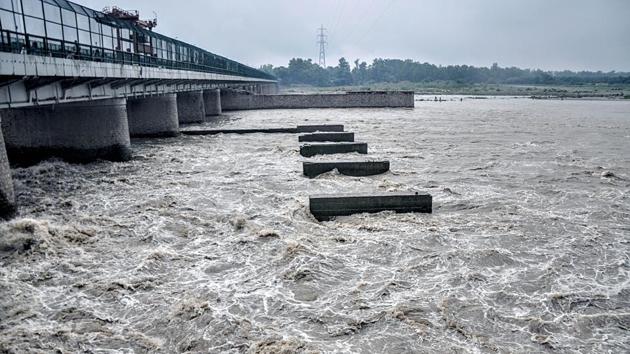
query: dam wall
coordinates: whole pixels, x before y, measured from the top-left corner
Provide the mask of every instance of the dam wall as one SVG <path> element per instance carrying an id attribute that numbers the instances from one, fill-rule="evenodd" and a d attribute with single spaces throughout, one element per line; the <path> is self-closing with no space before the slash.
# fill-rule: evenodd
<path id="1" fill-rule="evenodd" d="M 238 110 L 271 109 L 295 109 L 318 108 L 414 108 L 414 93 L 410 91 L 374 91 L 352 92 L 336 94 L 298 94 L 258 95 L 247 92 L 231 90 L 221 90 L 221 105 L 223 111 Z"/>

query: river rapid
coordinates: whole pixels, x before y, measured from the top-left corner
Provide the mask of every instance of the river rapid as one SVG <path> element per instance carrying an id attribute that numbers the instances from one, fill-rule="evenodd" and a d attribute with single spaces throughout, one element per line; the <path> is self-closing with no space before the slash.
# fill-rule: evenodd
<path id="1" fill-rule="evenodd" d="M 630 351 L 630 101 L 535 101 L 527 99 L 464 99 L 445 102 L 417 102 L 415 109 L 276 110 L 229 112 L 207 127 L 288 127 L 300 124 L 340 123 L 369 145 L 369 159 L 390 159 L 392 171 L 381 176 L 354 178 L 332 172 L 311 180 L 303 177 L 296 135 L 219 135 L 133 141 L 134 159 L 126 163 L 97 162 L 81 166 L 54 160 L 12 171 L 20 208 L 17 219 L 0 223 L 0 353 L 141 353 L 145 352 L 276 353 L 483 353 L 488 352 L 617 353 Z M 309 194 L 386 192 L 390 191 L 426 191 L 433 195 L 435 213 L 356 215 L 319 223 L 308 213 Z M 365 157 L 351 154 L 345 160 Z"/>

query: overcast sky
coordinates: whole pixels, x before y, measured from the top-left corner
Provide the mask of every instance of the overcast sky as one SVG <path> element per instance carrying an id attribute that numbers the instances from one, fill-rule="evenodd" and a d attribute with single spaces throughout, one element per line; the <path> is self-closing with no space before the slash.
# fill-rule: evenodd
<path id="1" fill-rule="evenodd" d="M 308 0 L 74 0 L 81 4 L 99 10 L 108 5 L 140 10 L 142 18 L 151 18 L 156 11 L 159 23 L 156 31 L 255 67 L 265 64 L 284 65 L 293 57 L 313 58 L 316 62 L 319 54 L 316 39 L 317 28 L 322 25 L 328 29 L 327 65 L 335 64 L 341 55 L 351 61 L 358 58 L 369 62 L 374 58 L 405 58 L 438 64 L 464 64 L 489 67 L 495 61 L 501 66 L 517 66 L 525 68 L 619 71 L 630 71 L 630 0 Z"/>

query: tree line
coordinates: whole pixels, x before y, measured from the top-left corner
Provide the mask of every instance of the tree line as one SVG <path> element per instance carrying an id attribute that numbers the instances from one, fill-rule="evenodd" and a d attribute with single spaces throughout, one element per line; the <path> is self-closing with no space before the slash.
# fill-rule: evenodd
<path id="1" fill-rule="evenodd" d="M 344 58 L 340 58 L 337 66 L 321 67 L 310 59 L 294 58 L 289 61 L 288 66 L 275 67 L 271 65 L 263 65 L 260 69 L 278 78 L 281 84 L 304 84 L 323 87 L 336 86 L 364 85 L 374 83 L 421 82 L 452 82 L 462 84 L 511 84 L 564 85 L 595 84 L 601 83 L 612 84 L 630 84 L 630 73 L 578 71 L 548 71 L 524 69 L 513 67 L 500 67 L 496 62 L 490 67 L 477 67 L 465 65 L 455 65 L 441 66 L 409 60 L 375 58 L 371 64 L 356 59 L 352 65 Z"/>

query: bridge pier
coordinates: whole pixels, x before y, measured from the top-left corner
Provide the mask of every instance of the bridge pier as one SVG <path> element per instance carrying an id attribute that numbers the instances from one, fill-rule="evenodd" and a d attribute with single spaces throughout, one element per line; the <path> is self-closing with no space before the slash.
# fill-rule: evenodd
<path id="1" fill-rule="evenodd" d="M 15 212 L 16 208 L 14 191 L 9 162 L 6 151 L 2 132 L 0 128 L 0 219 L 12 216 Z"/>
<path id="2" fill-rule="evenodd" d="M 179 124 L 194 123 L 199 123 L 205 120 L 204 96 L 202 91 L 192 91 L 188 92 L 183 92 L 177 93 L 177 108 Z"/>
<path id="3" fill-rule="evenodd" d="M 129 124 L 129 133 L 131 137 L 174 137 L 179 135 L 179 124 L 177 98 L 177 94 L 165 94 L 167 95 L 154 96 L 139 98 L 131 98 L 127 100 L 127 112 Z"/>
<path id="4" fill-rule="evenodd" d="M 8 158 L 12 164 L 21 165 L 31 165 L 52 157 L 58 157 L 71 162 L 89 162 L 98 159 L 117 161 L 125 161 L 131 159 L 131 152 L 125 98 L 109 99 L 5 110 L 3 114 L 2 125 Z"/>
<path id="5" fill-rule="evenodd" d="M 206 116 L 217 116 L 222 114 L 221 94 L 219 89 L 212 89 L 203 91 L 203 96 L 205 111 Z"/>

